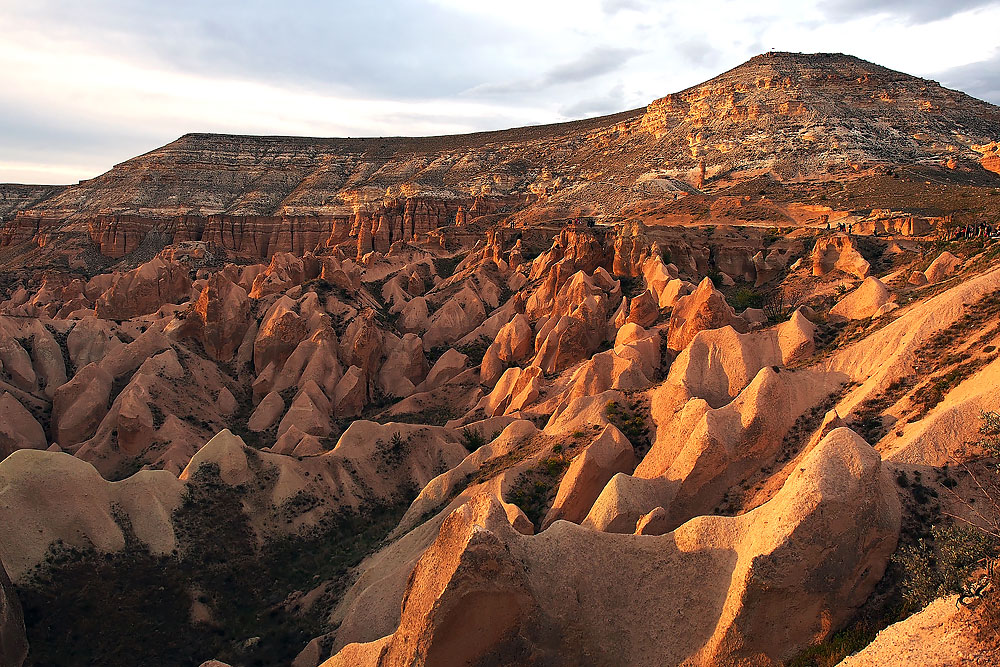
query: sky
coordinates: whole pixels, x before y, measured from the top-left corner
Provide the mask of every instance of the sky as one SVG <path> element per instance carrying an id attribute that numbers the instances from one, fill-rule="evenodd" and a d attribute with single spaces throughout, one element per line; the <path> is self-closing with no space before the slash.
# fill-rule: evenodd
<path id="1" fill-rule="evenodd" d="M 848 53 L 894 69 L 935 80 L 1000 105 L 1000 0 L 683 0 L 505 0 L 499 3 L 476 0 L 211 0 L 0 0 L 0 182 L 69 184 L 104 173 L 115 164 L 193 132 L 323 136 L 432 135 L 495 129 L 589 117 L 643 106 L 654 99 L 704 81 L 766 50 Z"/>

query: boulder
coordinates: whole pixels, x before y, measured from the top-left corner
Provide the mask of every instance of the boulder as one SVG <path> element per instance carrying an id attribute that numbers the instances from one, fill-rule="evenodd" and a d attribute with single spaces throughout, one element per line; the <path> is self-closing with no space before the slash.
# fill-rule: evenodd
<path id="1" fill-rule="evenodd" d="M 948 251 L 944 251 L 936 258 L 924 272 L 927 282 L 933 284 L 941 281 L 953 274 L 962 263 L 960 259 Z"/>
<path id="2" fill-rule="evenodd" d="M 889 291 L 879 279 L 873 276 L 868 276 L 857 289 L 847 295 L 831 309 L 830 314 L 854 320 L 869 319 L 885 305 L 890 301 L 891 295 Z"/>

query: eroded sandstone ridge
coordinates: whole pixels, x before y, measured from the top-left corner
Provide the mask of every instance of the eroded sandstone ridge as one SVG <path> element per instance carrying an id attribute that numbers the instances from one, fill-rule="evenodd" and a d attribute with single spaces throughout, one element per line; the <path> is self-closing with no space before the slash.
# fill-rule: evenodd
<path id="1" fill-rule="evenodd" d="M 0 187 L 0 562 L 0 655 L 5 664 L 24 664 L 391 665 L 733 665 L 832 664 L 882 634 L 850 664 L 879 664 L 899 645 L 910 662 L 952 658 L 955 651 L 923 650 L 917 640 L 1000 618 L 998 599 L 984 588 L 996 543 L 960 531 L 966 523 L 997 531 L 990 413 L 1000 398 L 1000 257 L 997 107 L 845 55 L 761 55 L 722 76 L 634 111 L 585 121 L 455 137 L 347 139 L 189 135 L 72 187 Z M 993 640 L 969 634 L 954 646 L 995 663 Z M 945 616 L 938 603 L 905 620 L 936 596 L 962 592 L 962 610 Z"/>

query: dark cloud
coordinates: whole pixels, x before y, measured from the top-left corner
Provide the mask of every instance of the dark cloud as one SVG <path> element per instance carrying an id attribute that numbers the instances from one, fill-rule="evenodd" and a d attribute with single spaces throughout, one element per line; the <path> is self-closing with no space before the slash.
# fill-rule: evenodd
<path id="1" fill-rule="evenodd" d="M 592 49 L 573 60 L 549 69 L 540 77 L 528 78 L 497 84 L 482 84 L 465 92 L 470 96 L 504 96 L 544 90 L 553 86 L 585 82 L 598 77 L 615 72 L 632 58 L 642 53 L 636 49 L 601 46 Z"/>
<path id="2" fill-rule="evenodd" d="M 604 94 L 589 98 L 583 99 L 563 107 L 559 109 L 560 114 L 567 118 L 574 119 L 611 114 L 626 110 L 624 91 L 622 84 L 618 84 Z"/>
<path id="3" fill-rule="evenodd" d="M 574 60 L 549 70 L 543 79 L 544 85 L 582 82 L 615 71 L 633 57 L 639 54 L 638 50 L 630 48 L 619 48 L 607 46 L 601 46 L 593 49 Z"/>
<path id="4" fill-rule="evenodd" d="M 826 0 L 820 3 L 820 8 L 831 18 L 838 20 L 845 20 L 882 13 L 887 13 L 907 23 L 920 24 L 947 18 L 962 12 L 984 6 L 999 4 L 998 0 Z"/>
<path id="5" fill-rule="evenodd" d="M 716 66 L 720 53 L 707 39 L 700 37 L 695 37 L 682 40 L 674 43 L 674 47 L 684 60 L 690 64 L 702 67 Z"/>
<path id="6" fill-rule="evenodd" d="M 316 2 L 312 0 L 286 0 L 280 4 L 263 0 L 174 0 L 168 3 L 142 3 L 125 0 L 96 0 L 86 3 L 64 0 L 34 0 L 17 9 L 19 14 L 33 18 L 45 31 L 104 50 L 110 46 L 132 58 L 141 57 L 152 63 L 203 75 L 220 75 L 294 86 L 321 92 L 353 92 L 365 95 L 387 95 L 407 99 L 450 96 L 474 85 L 485 75 L 498 75 L 504 64 L 492 56 L 525 38 L 506 28 L 485 23 L 468 14 L 409 0 L 380 0 L 376 2 Z"/>
<path id="7" fill-rule="evenodd" d="M 1000 49 L 998 49 L 991 58 L 940 72 L 936 76 L 944 86 L 963 91 L 973 96 L 995 104 L 1000 104 Z"/>

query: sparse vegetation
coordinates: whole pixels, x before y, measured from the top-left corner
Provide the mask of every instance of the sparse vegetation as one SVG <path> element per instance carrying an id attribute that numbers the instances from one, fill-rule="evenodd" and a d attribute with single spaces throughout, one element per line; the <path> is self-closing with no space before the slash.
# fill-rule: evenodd
<path id="1" fill-rule="evenodd" d="M 483 336 L 468 344 L 456 347 L 457 350 L 469 358 L 469 365 L 473 367 L 477 366 L 481 364 L 487 350 L 493 341 Z"/>
<path id="2" fill-rule="evenodd" d="M 729 293 L 727 297 L 727 301 L 736 311 L 741 312 L 749 308 L 760 308 L 764 305 L 765 298 L 763 294 L 749 286 L 744 285 L 740 285 Z"/>
<path id="3" fill-rule="evenodd" d="M 482 435 L 480 431 L 475 429 L 466 428 L 462 430 L 462 443 L 469 452 L 473 452 L 475 451 L 487 443 L 486 438 Z"/>
<path id="4" fill-rule="evenodd" d="M 605 407 L 608 420 L 620 430 L 630 442 L 639 458 L 645 455 L 649 450 L 652 444 L 649 435 L 647 424 L 637 405 L 633 405 L 630 409 L 625 408 L 615 401 L 609 401 Z"/>
<path id="5" fill-rule="evenodd" d="M 533 468 L 521 474 L 515 482 L 510 492 L 510 502 L 518 506 L 537 529 L 553 501 L 558 487 L 558 483 L 569 464 L 569 460 L 560 453 L 546 458 Z"/>
<path id="6" fill-rule="evenodd" d="M 916 611 L 938 597 L 955 593 L 964 594 L 971 593 L 977 589 L 979 576 L 972 581 L 974 573 L 981 569 L 985 574 L 988 564 L 997 554 L 998 541 L 984 532 L 961 526 L 933 526 L 930 539 L 921 538 L 916 545 L 905 545 L 895 557 L 904 572 L 901 588 L 903 597 L 909 611 Z"/>
<path id="7" fill-rule="evenodd" d="M 371 551 L 397 522 L 409 499 L 392 506 L 370 505 L 357 512 L 329 513 L 309 532 L 258 543 L 242 504 L 254 490 L 221 482 L 217 465 L 202 465 L 195 473 L 196 481 L 173 518 L 181 549 L 174 554 L 154 555 L 140 545 L 129 525 L 119 517 L 128 542 L 125 551 L 106 555 L 90 549 L 55 548 L 29 584 L 18 588 L 32 650 L 27 664 L 40 667 L 133 664 L 180 665 L 197 664 L 214 657 L 235 665 L 260 666 L 289 663 L 311 638 L 323 633 L 326 616 L 349 582 L 347 571 Z M 326 588 L 319 601 L 307 612 L 298 604 L 286 604 L 291 592 L 312 590 L 322 583 Z M 276 509 L 281 516 L 315 506 L 305 493 Z M 212 619 L 206 623 L 193 621 L 190 611 L 195 600 L 206 608 Z"/>

